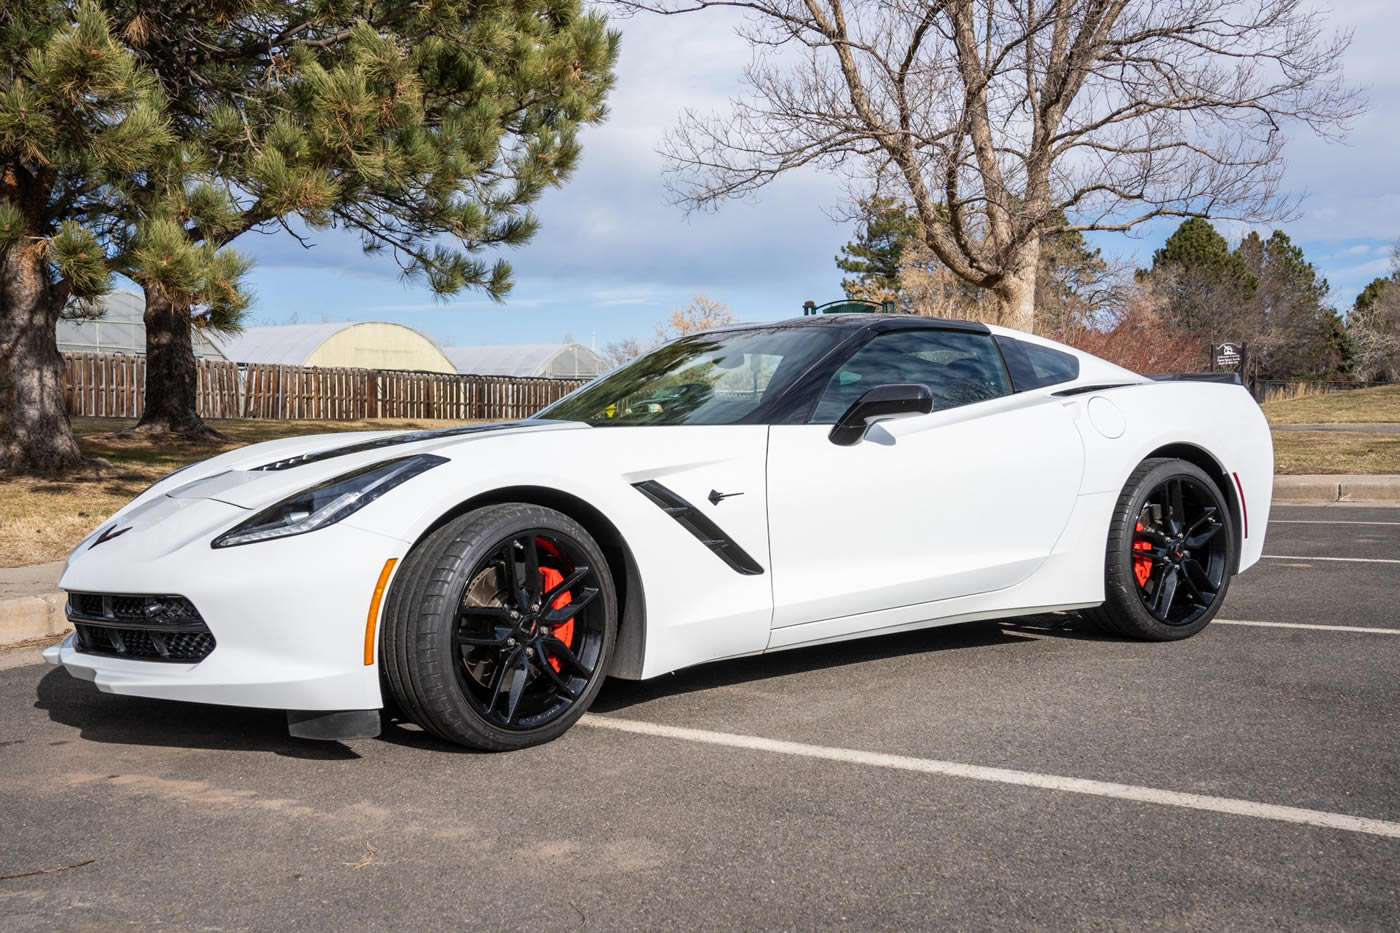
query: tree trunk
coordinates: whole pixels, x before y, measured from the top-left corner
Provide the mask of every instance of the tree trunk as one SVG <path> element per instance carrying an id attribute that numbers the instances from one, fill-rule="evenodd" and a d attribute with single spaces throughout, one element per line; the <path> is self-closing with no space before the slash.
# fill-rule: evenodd
<path id="1" fill-rule="evenodd" d="M 62 307 L 62 290 L 50 285 L 41 245 L 30 241 L 0 252 L 0 471 L 29 474 L 50 474 L 92 465 L 81 454 L 66 413 L 62 391 L 63 360 L 57 346 L 56 325 Z"/>
<path id="2" fill-rule="evenodd" d="M 192 326 L 187 308 L 177 305 L 158 286 L 145 287 L 146 379 L 144 407 L 141 418 L 133 431 L 145 434 L 177 434 L 194 439 L 223 440 L 223 436 L 206 424 L 197 412 L 197 370 L 192 344 Z"/>
<path id="3" fill-rule="evenodd" d="M 990 289 L 994 302 L 995 324 L 1031 333 L 1035 331 L 1035 296 L 1040 246 L 1038 238 L 1025 245 L 1015 256 L 1002 280 Z"/>

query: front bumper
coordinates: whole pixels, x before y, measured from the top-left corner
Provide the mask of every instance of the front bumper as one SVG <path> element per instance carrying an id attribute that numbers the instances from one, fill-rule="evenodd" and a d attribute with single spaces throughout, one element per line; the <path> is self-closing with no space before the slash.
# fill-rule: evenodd
<path id="1" fill-rule="evenodd" d="M 372 642 L 371 664 L 365 662 L 366 627 L 373 591 L 386 560 L 403 557 L 407 543 L 345 525 L 336 525 L 306 535 L 231 548 L 212 549 L 205 533 L 163 554 L 135 533 L 74 554 L 59 583 L 70 592 L 179 595 L 193 603 L 216 639 L 216 648 L 199 663 L 140 660 L 79 652 L 72 637 L 45 652 L 45 658 L 108 693 L 224 705 L 292 710 L 371 710 L 383 706 L 377 670 L 377 644 Z M 187 509 L 204 513 L 196 524 L 220 525 L 247 512 L 225 504 L 206 500 L 189 503 Z"/>

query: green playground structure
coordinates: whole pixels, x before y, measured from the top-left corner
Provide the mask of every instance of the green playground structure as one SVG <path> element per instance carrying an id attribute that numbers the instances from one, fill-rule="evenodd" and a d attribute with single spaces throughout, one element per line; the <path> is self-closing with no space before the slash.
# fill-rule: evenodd
<path id="1" fill-rule="evenodd" d="M 803 315 L 850 313 L 895 313 L 895 299 L 886 298 L 878 302 L 866 299 L 850 298 L 843 298 L 820 305 L 811 300 L 803 302 Z"/>

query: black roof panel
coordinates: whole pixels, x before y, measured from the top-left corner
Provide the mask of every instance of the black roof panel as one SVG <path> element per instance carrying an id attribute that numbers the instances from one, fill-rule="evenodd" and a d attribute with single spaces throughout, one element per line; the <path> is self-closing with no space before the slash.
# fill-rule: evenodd
<path id="1" fill-rule="evenodd" d="M 987 334 L 991 332 L 985 324 L 973 321 L 957 320 L 902 314 L 871 313 L 853 313 L 806 315 L 782 320 L 728 325 L 714 328 L 715 333 L 739 330 L 809 327 L 835 327 L 853 331 L 865 329 L 891 330 L 913 328 L 938 328 Z"/>

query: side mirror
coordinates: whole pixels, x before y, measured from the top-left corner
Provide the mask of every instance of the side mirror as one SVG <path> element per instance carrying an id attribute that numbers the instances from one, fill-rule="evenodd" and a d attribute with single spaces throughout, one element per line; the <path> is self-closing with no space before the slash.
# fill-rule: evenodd
<path id="1" fill-rule="evenodd" d="M 883 421 L 929 413 L 933 410 L 933 398 L 929 388 L 922 384 L 885 384 L 873 388 L 866 392 L 843 413 L 829 433 L 829 441 L 839 446 L 851 446 L 863 439 L 870 425 Z"/>

